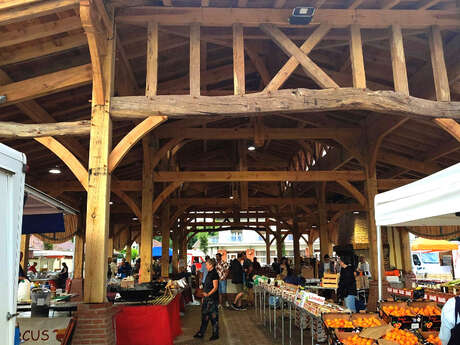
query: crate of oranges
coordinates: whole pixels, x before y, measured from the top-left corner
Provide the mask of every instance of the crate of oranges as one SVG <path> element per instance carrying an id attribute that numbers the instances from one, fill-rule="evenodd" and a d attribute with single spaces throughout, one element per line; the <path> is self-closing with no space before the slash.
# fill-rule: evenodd
<path id="1" fill-rule="evenodd" d="M 416 308 L 411 307 L 405 302 L 381 302 L 379 306 L 379 314 L 382 319 L 393 326 L 394 328 L 401 329 L 419 329 L 421 325 L 421 316 Z"/>
<path id="2" fill-rule="evenodd" d="M 419 339 L 415 334 L 406 330 L 399 329 L 395 328 L 393 328 L 393 329 L 386 333 L 383 339 L 389 340 L 394 342 L 400 345 L 418 345 L 420 344 Z"/>
<path id="3" fill-rule="evenodd" d="M 385 321 L 381 319 L 377 313 L 356 313 L 351 315 L 351 320 L 354 328 L 362 329 L 365 328 L 381 326 L 387 323 Z"/>
<path id="4" fill-rule="evenodd" d="M 441 310 L 438 306 L 436 302 L 426 301 L 421 301 L 419 302 L 414 302 L 410 303 L 410 306 L 413 311 L 419 315 L 421 315 L 421 327 L 422 331 L 439 331 L 441 324 Z"/>
<path id="5" fill-rule="evenodd" d="M 442 345 L 441 341 L 439 337 L 439 333 L 434 331 L 430 331 L 424 332 L 426 331 L 421 331 L 420 333 L 422 337 L 424 345 Z"/>
<path id="6" fill-rule="evenodd" d="M 332 343 L 332 345 L 376 345 L 378 344 L 376 340 L 362 337 L 358 334 L 357 333 L 353 333 L 337 332 L 337 336 L 336 341 L 335 343 Z"/>
<path id="7" fill-rule="evenodd" d="M 329 329 L 335 330 L 339 330 L 343 332 L 352 332 L 354 328 L 352 321 L 351 323 L 350 314 L 348 313 L 323 313 L 322 315 L 322 319 L 325 326 Z"/>

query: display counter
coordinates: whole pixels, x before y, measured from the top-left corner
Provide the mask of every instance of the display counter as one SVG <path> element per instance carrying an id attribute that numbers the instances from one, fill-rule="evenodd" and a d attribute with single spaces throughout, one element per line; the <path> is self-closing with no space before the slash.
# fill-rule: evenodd
<path id="1" fill-rule="evenodd" d="M 172 345 L 175 338 L 182 333 L 180 321 L 181 298 L 181 294 L 177 294 L 167 305 L 139 305 L 128 303 L 116 303 L 120 310 L 115 317 L 117 345 Z"/>

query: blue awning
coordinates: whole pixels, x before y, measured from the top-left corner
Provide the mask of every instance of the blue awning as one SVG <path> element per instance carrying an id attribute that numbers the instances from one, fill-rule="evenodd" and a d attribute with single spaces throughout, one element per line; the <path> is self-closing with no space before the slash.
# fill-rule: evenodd
<path id="1" fill-rule="evenodd" d="M 152 256 L 155 257 L 161 257 L 162 255 L 162 247 L 152 247 Z M 173 249 L 169 248 L 169 255 L 171 258 L 172 254 L 172 250 Z"/>
<path id="2" fill-rule="evenodd" d="M 23 216 L 22 229 L 22 234 L 52 233 L 61 232 L 65 232 L 64 218 L 62 213 L 55 213 L 53 214 L 45 214 L 25 215 Z"/>

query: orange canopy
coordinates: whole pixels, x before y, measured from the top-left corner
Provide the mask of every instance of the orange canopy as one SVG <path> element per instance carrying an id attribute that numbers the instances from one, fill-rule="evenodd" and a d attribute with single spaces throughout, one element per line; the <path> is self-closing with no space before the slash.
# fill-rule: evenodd
<path id="1" fill-rule="evenodd" d="M 459 248 L 459 244 L 443 240 L 434 240 L 422 238 L 417 238 L 411 247 L 412 251 L 423 251 L 436 252 L 443 251 L 458 250 Z"/>

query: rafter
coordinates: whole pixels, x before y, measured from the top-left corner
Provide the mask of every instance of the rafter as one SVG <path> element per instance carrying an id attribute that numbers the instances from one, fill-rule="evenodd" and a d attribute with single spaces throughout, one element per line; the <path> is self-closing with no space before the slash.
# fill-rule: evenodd
<path id="1" fill-rule="evenodd" d="M 54 123 L 48 124 L 25 124 L 9 122 L 0 122 L 0 138 L 14 139 L 56 136 L 74 136 L 89 135 L 90 129 L 90 121 L 84 120 L 83 121 Z"/>

